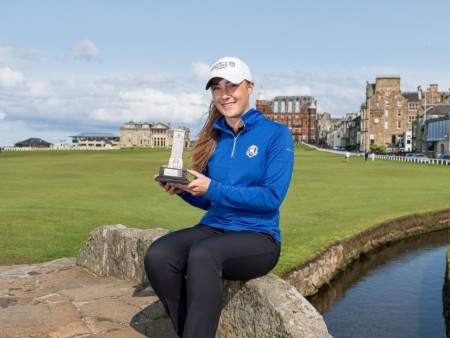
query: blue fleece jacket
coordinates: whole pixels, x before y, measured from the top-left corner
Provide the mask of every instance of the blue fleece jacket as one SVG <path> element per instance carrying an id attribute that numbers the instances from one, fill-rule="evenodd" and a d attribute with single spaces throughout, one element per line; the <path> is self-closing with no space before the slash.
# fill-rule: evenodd
<path id="1" fill-rule="evenodd" d="M 261 112 L 255 109 L 251 109 L 241 117 L 245 129 L 236 136 L 226 125 L 224 117 L 220 117 L 213 127 L 222 130 L 215 149 L 210 159 L 205 173 L 211 180 L 208 190 L 204 196 L 194 196 L 189 193 L 179 194 L 184 200 L 194 206 L 207 210 L 200 223 L 213 227 L 228 229 L 234 231 L 253 231 L 270 233 L 281 243 L 279 224 L 279 209 L 288 189 L 292 175 L 294 156 L 292 136 L 288 128 L 284 125 L 266 119 Z"/>

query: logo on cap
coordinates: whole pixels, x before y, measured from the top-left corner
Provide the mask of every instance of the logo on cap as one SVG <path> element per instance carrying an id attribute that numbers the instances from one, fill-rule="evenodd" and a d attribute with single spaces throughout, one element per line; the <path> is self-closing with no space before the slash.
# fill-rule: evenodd
<path id="1" fill-rule="evenodd" d="M 227 66 L 227 62 L 220 62 L 216 63 L 216 64 L 212 66 L 211 71 L 222 69 L 225 69 Z"/>

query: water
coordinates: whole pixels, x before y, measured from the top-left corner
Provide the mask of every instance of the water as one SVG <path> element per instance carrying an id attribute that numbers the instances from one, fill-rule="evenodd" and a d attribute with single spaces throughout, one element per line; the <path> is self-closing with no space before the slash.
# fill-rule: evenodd
<path id="1" fill-rule="evenodd" d="M 336 338 L 374 337 L 391 338 L 413 337 L 435 338 L 446 337 L 442 300 L 442 291 L 445 274 L 446 262 L 446 253 L 450 243 L 450 231 L 442 231 L 437 233 L 432 233 L 422 237 L 406 240 L 391 246 L 382 248 L 377 252 L 365 256 L 350 266 L 348 270 L 342 273 L 328 287 L 320 289 L 320 293 L 308 299 L 322 314 L 331 335 Z"/>

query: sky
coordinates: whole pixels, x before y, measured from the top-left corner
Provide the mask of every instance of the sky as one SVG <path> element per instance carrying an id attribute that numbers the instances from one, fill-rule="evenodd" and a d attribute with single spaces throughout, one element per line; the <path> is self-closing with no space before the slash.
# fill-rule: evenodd
<path id="1" fill-rule="evenodd" d="M 366 82 L 374 83 L 378 75 L 400 75 L 402 91 L 416 91 L 419 85 L 425 89 L 435 82 L 441 91 L 450 89 L 450 45 L 448 39 L 448 19 L 450 0 L 381 0 L 375 1 L 353 0 L 271 0 L 185 1 L 121 0 L 38 0 L 0 0 L 0 146 L 9 146 L 33 136 L 55 144 L 70 142 L 70 136 L 82 133 L 112 133 L 118 135 L 125 122 L 161 122 L 176 127 L 190 127 L 192 139 L 196 137 L 204 121 L 211 98 L 210 92 L 205 90 L 210 65 L 223 56 L 234 56 L 243 59 L 250 67 L 256 85 L 250 101 L 253 106 L 261 91 L 268 100 L 280 95 L 311 95 L 317 99 L 318 113 L 327 112 L 338 119 L 349 112 L 358 112 L 365 98 Z"/>

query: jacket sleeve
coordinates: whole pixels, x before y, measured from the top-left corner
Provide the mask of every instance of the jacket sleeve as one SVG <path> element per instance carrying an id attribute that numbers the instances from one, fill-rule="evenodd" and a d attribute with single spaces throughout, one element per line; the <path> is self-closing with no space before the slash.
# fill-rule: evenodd
<path id="1" fill-rule="evenodd" d="M 188 192 L 184 192 L 178 195 L 182 198 L 182 199 L 188 203 L 193 206 L 204 210 L 208 210 L 210 205 L 210 202 L 203 196 L 194 196 L 190 193 Z"/>
<path id="2" fill-rule="evenodd" d="M 268 151 L 264 178 L 261 186 L 239 187 L 223 185 L 219 182 L 212 180 L 204 197 L 212 202 L 218 202 L 227 207 L 241 209 L 245 209 L 262 212 L 275 210 L 279 208 L 287 192 L 290 182 L 292 174 L 294 161 L 294 151 L 292 137 L 291 133 L 288 128 L 283 128 L 275 137 Z"/>

